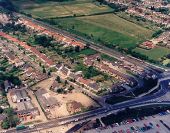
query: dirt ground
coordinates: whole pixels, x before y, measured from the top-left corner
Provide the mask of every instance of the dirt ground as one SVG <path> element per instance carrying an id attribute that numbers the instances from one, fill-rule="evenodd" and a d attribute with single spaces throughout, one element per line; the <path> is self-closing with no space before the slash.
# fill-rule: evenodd
<path id="1" fill-rule="evenodd" d="M 49 78 L 38 83 L 31 88 L 32 90 L 36 90 L 37 87 L 40 87 L 46 89 L 47 91 L 51 91 L 49 90 L 51 86 L 55 79 L 55 77 L 50 77 L 52 78 Z"/>
<path id="2" fill-rule="evenodd" d="M 56 98 L 56 99 L 59 103 L 59 106 L 54 107 L 56 108 L 50 109 L 50 111 L 51 113 L 54 118 L 58 118 L 63 116 L 67 116 L 70 115 L 68 111 L 67 110 L 67 103 L 71 101 L 75 101 L 80 102 L 83 106 L 84 108 L 93 107 L 95 108 L 100 106 L 90 98 L 82 93 L 73 91 L 72 93 L 63 94 L 59 94 L 54 92 L 50 90 L 49 91 L 50 87 L 55 79 L 55 77 L 51 77 L 53 78 L 50 78 L 39 83 L 32 88 L 34 90 L 36 90 L 36 87 L 41 87 L 47 90 L 49 94 L 50 95 Z"/>
<path id="3" fill-rule="evenodd" d="M 95 108 L 100 106 L 91 99 L 85 95 L 79 92 L 75 92 L 66 94 L 58 94 L 53 92 L 53 94 L 52 94 L 57 100 L 61 105 L 58 107 L 57 107 L 52 111 L 54 116 L 57 118 L 58 117 L 66 116 L 70 114 L 69 113 L 67 110 L 67 103 L 71 101 L 75 101 L 80 102 L 83 106 L 84 108 L 93 107 Z"/>

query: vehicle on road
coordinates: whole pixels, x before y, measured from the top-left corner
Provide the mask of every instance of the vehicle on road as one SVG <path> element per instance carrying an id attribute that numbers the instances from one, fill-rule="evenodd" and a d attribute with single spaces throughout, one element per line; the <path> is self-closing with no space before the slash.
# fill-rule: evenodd
<path id="1" fill-rule="evenodd" d="M 30 130 L 31 129 L 35 128 L 35 125 L 30 125 L 28 126 Z"/>
<path id="2" fill-rule="evenodd" d="M 16 128 L 17 131 L 21 130 L 26 129 L 26 126 L 24 125 L 20 125 L 16 126 Z"/>

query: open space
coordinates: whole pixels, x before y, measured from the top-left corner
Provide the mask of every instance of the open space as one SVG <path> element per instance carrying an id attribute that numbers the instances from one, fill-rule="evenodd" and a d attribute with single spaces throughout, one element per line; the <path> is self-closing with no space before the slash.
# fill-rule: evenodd
<path id="1" fill-rule="evenodd" d="M 99 107 L 100 107 L 97 103 L 87 96 L 80 92 L 74 91 L 71 93 L 61 94 L 57 94 L 59 93 L 50 90 L 50 88 L 53 83 L 55 79 L 56 78 L 50 78 L 48 79 L 43 81 L 39 83 L 32 87 L 33 90 L 36 90 L 40 88 L 43 88 L 46 90 L 51 97 L 54 97 L 59 104 L 59 105 L 49 110 L 54 118 L 56 118 L 70 115 L 75 113 L 82 112 L 93 109 Z M 37 88 L 38 86 L 39 88 Z M 81 102 L 80 100 L 81 98 Z"/>
<path id="2" fill-rule="evenodd" d="M 80 0 L 64 2 L 41 2 L 31 1 L 29 2 L 25 0 L 14 0 L 13 2 L 15 6 L 19 8 L 22 12 L 29 14 L 30 14 L 34 17 L 39 18 L 52 18 L 59 17 L 74 16 L 85 15 L 89 15 L 98 13 L 109 12 L 113 10 L 109 7 L 105 5 L 101 5 L 97 2 L 93 2 L 90 0 L 84 1 L 86 0 Z"/>
<path id="3" fill-rule="evenodd" d="M 160 61 L 162 57 L 163 57 L 169 54 L 170 53 L 170 49 L 169 49 L 162 47 L 157 46 L 156 48 L 150 50 L 146 50 L 141 48 L 135 48 L 134 51 L 140 53 L 140 54 L 148 56 L 148 58 L 156 61 Z"/>
<path id="4" fill-rule="evenodd" d="M 93 40 L 105 43 L 110 47 L 112 47 L 112 45 L 117 45 L 123 48 L 133 48 L 135 47 L 140 43 L 146 40 L 151 38 L 153 31 L 142 27 L 138 25 L 123 19 L 113 14 L 107 14 L 103 15 L 99 15 L 80 17 L 74 18 L 54 19 L 54 23 L 58 26 L 62 27 L 64 29 L 68 29 L 72 32 L 82 36 L 91 38 Z"/>

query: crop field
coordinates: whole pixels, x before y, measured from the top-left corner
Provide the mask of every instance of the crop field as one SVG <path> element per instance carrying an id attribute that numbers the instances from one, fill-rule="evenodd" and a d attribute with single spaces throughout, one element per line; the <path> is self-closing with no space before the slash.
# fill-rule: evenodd
<path id="1" fill-rule="evenodd" d="M 134 49 L 134 51 L 135 51 L 141 54 L 148 56 L 148 58 L 156 61 L 160 61 L 162 57 L 163 57 L 169 54 L 170 53 L 170 49 L 169 49 L 162 47 L 156 47 L 156 48 L 149 50 L 147 50 L 139 48 Z"/>
<path id="2" fill-rule="evenodd" d="M 92 2 L 88 0 L 86 1 L 81 0 L 65 2 L 51 2 L 45 3 L 47 2 L 38 3 L 31 1 L 30 3 L 28 2 L 24 2 L 27 0 L 13 0 L 16 2 L 13 2 L 15 6 L 19 8 L 20 10 L 21 11 L 25 13 L 30 14 L 34 17 L 37 18 L 54 18 L 59 17 L 74 16 L 85 15 L 89 15 L 98 13 L 109 12 L 113 10 L 109 7 L 105 5 L 101 5 L 97 2 Z"/>
<path id="3" fill-rule="evenodd" d="M 94 40 L 100 40 L 105 43 L 107 43 L 111 45 L 117 45 L 123 48 L 134 48 L 140 43 L 148 39 L 150 39 L 153 33 L 153 31 L 140 26 L 133 23 L 125 20 L 113 14 L 107 14 L 103 15 L 97 15 L 81 17 L 71 18 L 55 19 L 56 24 L 61 26 L 64 29 L 70 29 L 73 33 L 77 33 L 79 35 L 89 36 Z"/>

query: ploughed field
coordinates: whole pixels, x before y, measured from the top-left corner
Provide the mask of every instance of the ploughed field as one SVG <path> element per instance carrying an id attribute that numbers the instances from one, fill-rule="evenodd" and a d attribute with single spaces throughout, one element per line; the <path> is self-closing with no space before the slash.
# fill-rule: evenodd
<path id="1" fill-rule="evenodd" d="M 21 11 L 27 14 L 31 14 L 33 17 L 38 18 L 51 18 L 71 16 L 87 15 L 96 14 L 105 12 L 109 12 L 113 11 L 113 9 L 105 5 L 101 5 L 97 2 L 93 2 L 90 0 L 68 0 L 65 2 L 55 2 L 44 0 L 39 0 L 37 3 L 37 0 L 28 2 L 27 0 L 13 0 L 13 4 L 21 10 L 19 11 Z M 46 2 L 43 2 L 44 1 Z"/>

